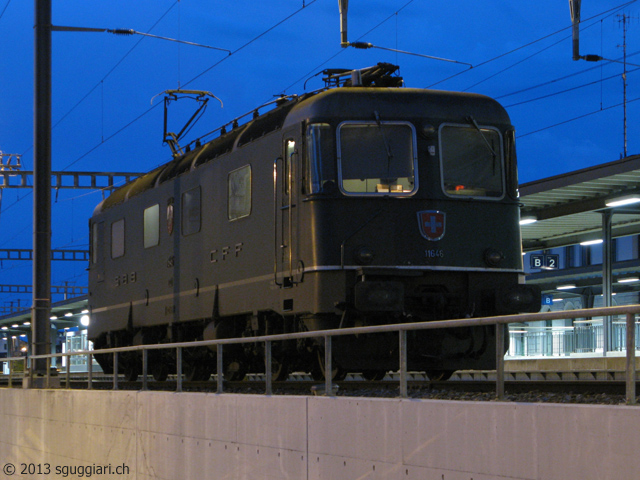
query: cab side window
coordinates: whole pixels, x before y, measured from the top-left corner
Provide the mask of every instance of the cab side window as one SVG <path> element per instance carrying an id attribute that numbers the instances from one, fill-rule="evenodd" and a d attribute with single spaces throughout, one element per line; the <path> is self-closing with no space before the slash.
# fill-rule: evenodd
<path id="1" fill-rule="evenodd" d="M 111 256 L 113 259 L 118 258 L 124 256 L 125 252 L 125 219 L 121 219 L 111 224 Z"/>
<path id="2" fill-rule="evenodd" d="M 144 233 L 144 248 L 150 248 L 159 244 L 160 221 L 159 216 L 160 211 L 159 204 L 144 209 L 143 227 Z"/>
<path id="3" fill-rule="evenodd" d="M 251 169 L 251 165 L 246 165 L 229 173 L 228 178 L 228 220 L 234 220 L 249 216 L 251 212 L 252 202 Z"/>
<path id="4" fill-rule="evenodd" d="M 199 186 L 182 194 L 182 234 L 185 236 L 200 232 L 201 226 L 201 189 Z"/>

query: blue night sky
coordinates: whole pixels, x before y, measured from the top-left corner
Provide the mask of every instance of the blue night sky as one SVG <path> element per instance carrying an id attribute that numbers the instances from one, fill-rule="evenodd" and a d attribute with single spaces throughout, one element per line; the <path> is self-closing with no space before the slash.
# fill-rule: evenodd
<path id="1" fill-rule="evenodd" d="M 406 86 L 481 93 L 498 99 L 507 109 L 518 134 L 520 179 L 523 183 L 619 159 L 623 151 L 623 14 L 630 16 L 627 26 L 628 155 L 640 153 L 638 126 L 640 115 L 640 2 L 616 0 L 582 1 L 581 54 L 596 54 L 619 62 L 572 61 L 571 23 L 568 0 L 509 1 L 351 0 L 348 14 L 349 40 L 455 60 L 475 67 L 375 49 L 340 48 L 338 0 L 220 1 L 211 0 L 53 1 L 53 25 L 134 30 L 225 49 L 231 53 L 136 35 L 122 36 L 105 33 L 53 32 L 53 121 L 52 170 L 145 172 L 171 159 L 170 149 L 162 144 L 163 108 L 161 91 L 180 88 L 210 91 L 223 101 L 224 107 L 214 100 L 189 135 L 190 141 L 284 93 L 295 94 L 310 91 L 322 87 L 321 76 L 310 78 L 324 68 L 363 68 L 382 61 L 398 64 Z M 33 170 L 33 1 L 0 0 L 0 62 L 0 151 L 22 155 L 23 170 Z M 54 195 L 52 248 L 88 249 L 88 220 L 102 193 L 66 190 Z M 13 189 L 3 192 L 0 216 L 0 248 L 32 248 L 32 196 L 29 190 Z M 52 284 L 86 285 L 85 263 L 54 264 Z M 0 270 L 0 284 L 31 284 L 31 262 L 4 261 Z M 170 130 L 179 131 L 195 104 L 186 100 L 172 104 Z M 31 295 L 0 294 L 0 307 L 19 297 L 28 306 Z"/>

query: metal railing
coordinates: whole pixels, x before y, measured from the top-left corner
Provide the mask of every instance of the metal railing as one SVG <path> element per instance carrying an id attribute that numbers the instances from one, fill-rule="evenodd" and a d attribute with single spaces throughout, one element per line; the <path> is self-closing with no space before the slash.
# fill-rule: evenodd
<path id="1" fill-rule="evenodd" d="M 93 375 L 92 366 L 93 354 L 113 354 L 114 372 L 118 372 L 118 356 L 125 352 L 142 352 L 142 389 L 146 391 L 148 384 L 148 350 L 176 349 L 177 392 L 182 391 L 183 381 L 183 369 L 182 354 L 184 349 L 216 345 L 217 354 L 217 393 L 224 393 L 223 358 L 224 346 L 249 343 L 265 342 L 265 394 L 272 395 L 272 343 L 281 341 L 308 338 L 323 338 L 325 351 L 325 372 L 332 372 L 332 338 L 338 336 L 395 332 L 399 333 L 399 386 L 400 396 L 405 399 L 408 395 L 407 348 L 407 339 L 406 335 L 408 331 L 485 326 L 495 326 L 526 322 L 563 319 L 622 315 L 626 315 L 626 404 L 636 404 L 635 347 L 636 349 L 635 316 L 640 313 L 640 305 L 632 305 L 567 311 L 474 318 L 339 329 L 274 335 L 165 344 L 155 344 L 77 352 L 29 356 L 31 360 L 47 358 L 46 387 L 50 385 L 50 364 L 52 358 L 67 357 L 67 366 L 71 356 L 82 355 L 87 356 L 88 374 L 88 389 L 92 388 Z M 504 399 L 504 328 L 496 328 L 496 394 L 498 399 Z M 12 364 L 16 362 L 22 362 L 24 378 L 27 374 L 27 357 L 13 357 L 0 360 L 9 363 L 9 386 L 12 386 L 13 373 Z M 332 380 L 330 375 L 325 375 L 325 395 L 332 395 Z M 118 374 L 113 374 L 113 388 L 118 390 Z M 67 388 L 70 384 L 70 368 L 66 369 Z M 31 370 L 27 375 L 33 376 Z"/>
<path id="2" fill-rule="evenodd" d="M 510 339 L 508 355 L 512 357 L 556 357 L 569 356 L 574 354 L 595 353 L 604 353 L 605 349 L 604 340 L 604 328 L 602 324 L 580 325 L 556 327 L 539 327 L 533 326 L 523 327 L 519 326 L 509 332 Z M 621 352 L 626 350 L 626 321 L 613 321 L 610 327 L 610 334 L 611 344 L 606 348 L 607 352 Z M 635 338 L 636 350 L 640 349 L 640 331 L 637 320 Z"/>

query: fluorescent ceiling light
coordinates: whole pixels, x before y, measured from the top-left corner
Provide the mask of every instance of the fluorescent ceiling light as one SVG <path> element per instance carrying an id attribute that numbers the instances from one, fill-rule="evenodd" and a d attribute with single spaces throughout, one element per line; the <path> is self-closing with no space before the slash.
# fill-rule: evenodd
<path id="1" fill-rule="evenodd" d="M 522 216 L 520 220 L 520 225 L 528 225 L 537 222 L 537 217 L 535 216 Z"/>
<path id="2" fill-rule="evenodd" d="M 613 207 L 624 206 L 634 204 L 640 202 L 640 195 L 636 194 L 634 195 L 630 195 L 611 199 L 605 203 L 609 207 Z"/>
<path id="3" fill-rule="evenodd" d="M 572 289 L 576 288 L 576 285 L 572 284 L 568 284 L 566 285 L 561 285 L 556 287 L 557 290 L 565 290 Z"/>
<path id="4" fill-rule="evenodd" d="M 636 277 L 629 277 L 625 278 L 621 278 L 617 280 L 617 283 L 628 283 L 640 281 L 640 278 Z"/>
<path id="5" fill-rule="evenodd" d="M 580 245 L 585 246 L 594 245 L 603 243 L 603 240 L 601 239 L 593 239 L 595 240 L 590 240 L 582 242 L 580 242 Z"/>

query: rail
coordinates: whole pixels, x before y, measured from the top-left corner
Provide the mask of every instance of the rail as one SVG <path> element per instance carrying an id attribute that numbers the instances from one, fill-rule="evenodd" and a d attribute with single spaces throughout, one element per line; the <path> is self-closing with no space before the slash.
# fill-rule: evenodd
<path id="1" fill-rule="evenodd" d="M 34 374 L 26 367 L 30 359 L 47 359 L 46 387 L 50 386 L 50 364 L 52 358 L 67 357 L 67 366 L 71 356 L 83 355 L 87 356 L 88 372 L 88 389 L 92 389 L 92 359 L 96 353 L 114 355 L 114 372 L 118 372 L 118 354 L 125 352 L 142 351 L 142 389 L 147 390 L 148 368 L 148 350 L 167 349 L 176 349 L 176 357 L 177 391 L 183 391 L 182 349 L 215 345 L 217 352 L 217 393 L 224 393 L 223 360 L 224 345 L 265 342 L 265 394 L 272 395 L 272 342 L 308 338 L 324 338 L 325 354 L 325 372 L 332 372 L 332 339 L 337 336 L 395 332 L 399 332 L 399 384 L 400 396 L 404 398 L 408 397 L 407 378 L 407 340 L 406 335 L 408 331 L 481 326 L 495 326 L 526 322 L 622 315 L 626 315 L 626 404 L 636 404 L 635 331 L 635 316 L 640 313 L 640 305 L 630 305 L 565 311 L 447 320 L 389 325 L 351 328 L 284 334 L 164 344 L 154 344 L 106 349 L 41 355 L 32 355 L 28 357 L 11 357 L 0 360 L 9 363 L 9 386 L 12 386 L 13 373 L 12 364 L 19 361 L 22 365 L 23 377 Z M 504 342 L 505 328 L 496 328 L 496 395 L 499 400 L 504 399 Z M 332 380 L 330 375 L 325 375 L 325 395 L 332 395 Z M 118 389 L 118 374 L 113 374 L 113 389 Z M 67 386 L 70 385 L 70 368 L 66 369 Z"/>

